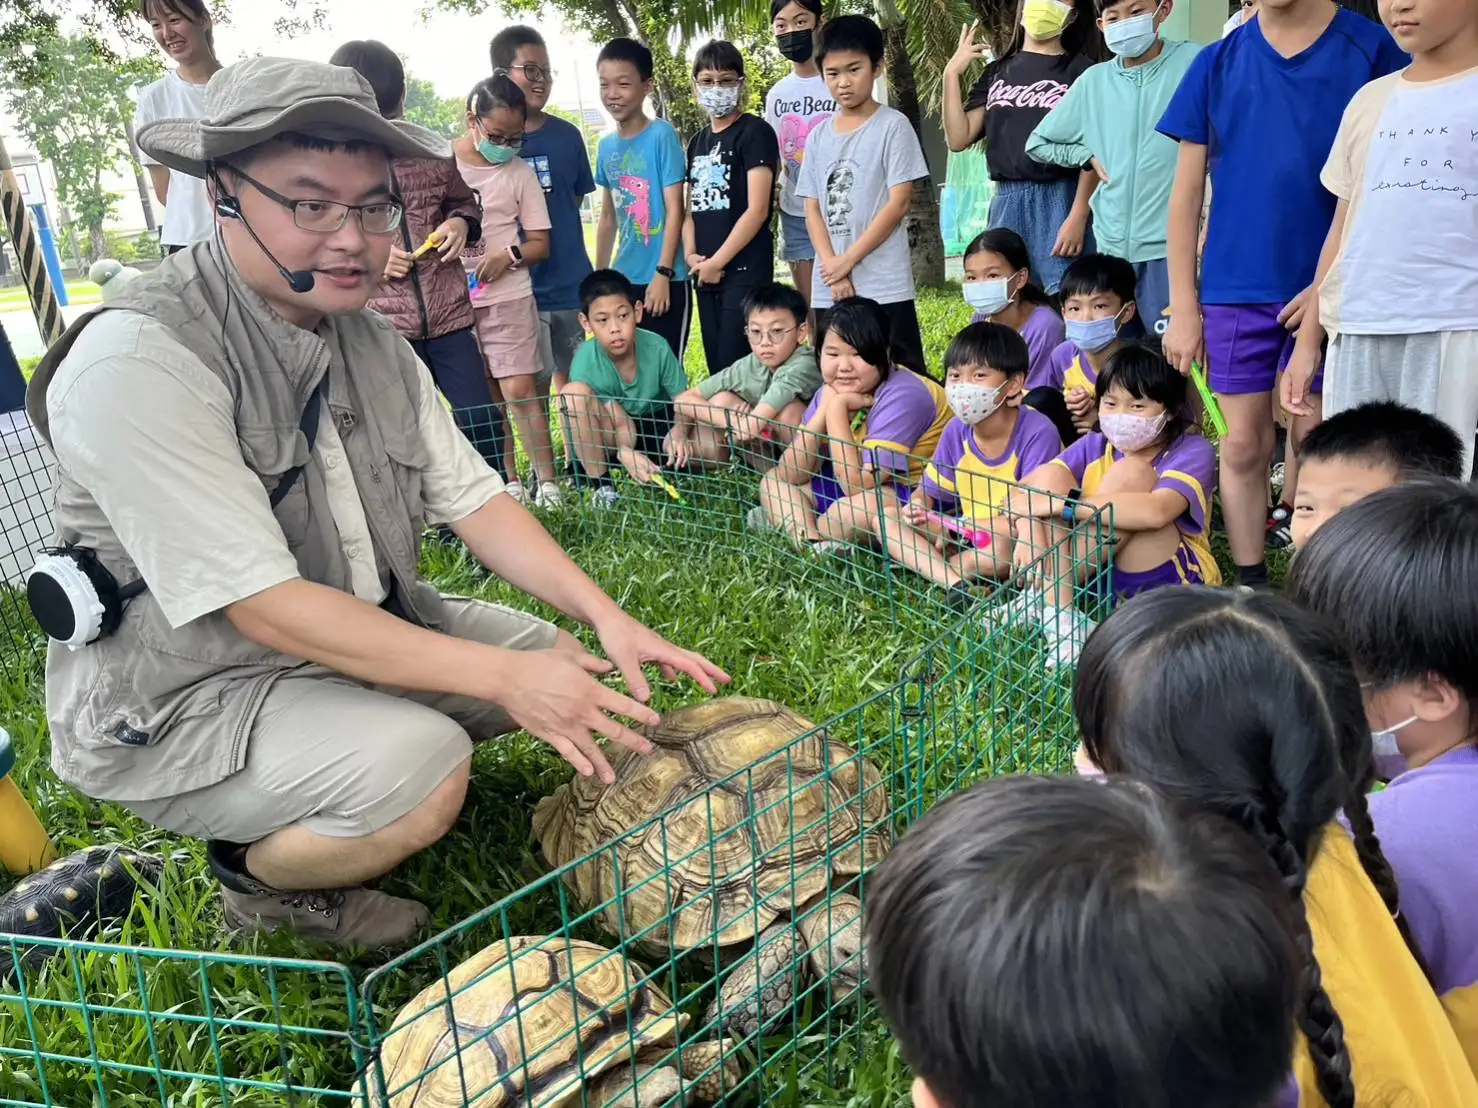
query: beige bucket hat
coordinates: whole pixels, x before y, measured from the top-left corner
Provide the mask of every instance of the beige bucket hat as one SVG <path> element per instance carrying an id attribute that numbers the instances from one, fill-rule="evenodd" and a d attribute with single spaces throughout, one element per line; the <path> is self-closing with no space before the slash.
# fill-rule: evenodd
<path id="1" fill-rule="evenodd" d="M 387 120 L 380 115 L 372 88 L 354 69 L 305 60 L 259 57 L 243 61 L 216 72 L 205 89 L 206 119 L 161 119 L 142 128 L 135 138 L 139 147 L 164 166 L 203 179 L 209 165 L 289 131 L 337 142 L 368 142 L 384 146 L 393 157 L 444 159 L 451 156 L 450 143 L 428 130 L 406 122 Z"/>

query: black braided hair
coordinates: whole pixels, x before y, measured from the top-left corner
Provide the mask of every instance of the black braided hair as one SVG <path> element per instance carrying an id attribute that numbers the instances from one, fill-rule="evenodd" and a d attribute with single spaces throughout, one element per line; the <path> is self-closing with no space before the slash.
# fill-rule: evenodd
<path id="1" fill-rule="evenodd" d="M 1089 639 L 1078 668 L 1074 707 L 1087 754 L 1105 772 L 1131 775 L 1178 800 L 1215 810 L 1252 833 L 1273 863 L 1298 912 L 1303 966 L 1298 1022 L 1306 1037 L 1320 1092 L 1333 1108 L 1353 1108 L 1356 1100 L 1342 1022 L 1324 986 L 1302 902 L 1308 874 L 1324 834 L 1344 806 L 1359 807 L 1341 752 L 1354 751 L 1351 764 L 1369 774 L 1370 738 L 1355 670 L 1336 633 L 1319 617 L 1274 594 L 1191 587 L 1149 592 L 1122 605 Z M 1371 852 L 1372 836 L 1357 835 Z"/>
<path id="2" fill-rule="evenodd" d="M 1380 845 L 1367 802 L 1367 795 L 1374 780 L 1354 786 L 1343 807 L 1358 859 L 1392 917 L 1403 940 L 1426 978 L 1432 980 L 1430 968 L 1417 943 L 1401 910 L 1396 876 Z"/>
<path id="3" fill-rule="evenodd" d="M 1299 928 L 1297 940 L 1302 959 L 1298 1024 L 1308 1043 L 1319 1091 L 1331 1108 L 1356 1108 L 1356 1093 L 1351 1074 L 1351 1061 L 1345 1045 L 1343 1024 L 1322 984 L 1322 974 L 1313 949 L 1312 935 L 1305 912 L 1303 898 L 1308 871 L 1303 858 L 1284 834 L 1276 818 L 1258 806 L 1252 804 L 1238 820 L 1256 839 L 1277 868 L 1295 909 Z"/>

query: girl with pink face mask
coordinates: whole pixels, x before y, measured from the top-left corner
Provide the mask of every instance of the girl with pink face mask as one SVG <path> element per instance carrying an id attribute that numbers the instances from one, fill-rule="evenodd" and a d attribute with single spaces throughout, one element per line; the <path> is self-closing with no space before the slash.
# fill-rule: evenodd
<path id="1" fill-rule="evenodd" d="M 1051 462 L 1026 476 L 1009 509 L 1016 523 L 1015 561 L 1029 573 L 1041 572 L 1041 556 L 1049 549 L 1066 552 L 1068 533 L 1081 527 L 1087 543 L 1074 544 L 1075 575 L 1065 566 L 1048 568 L 1046 587 L 1024 591 L 1011 614 L 1039 624 L 1048 638 L 1048 667 L 1073 665 L 1094 622 L 1074 606 L 1076 587 L 1101 568 L 1091 560 L 1091 542 L 1113 536 L 1112 544 L 1100 541 L 1099 548 L 1113 553 L 1109 569 L 1115 601 L 1170 584 L 1220 584 L 1220 573 L 1209 546 L 1209 512 L 1218 472 L 1214 447 L 1192 426 L 1187 403 L 1187 380 L 1150 348 L 1132 343 L 1108 359 L 1096 383 L 1100 430 L 1084 436 Z M 1027 490 L 1046 490 L 1051 498 Z"/>

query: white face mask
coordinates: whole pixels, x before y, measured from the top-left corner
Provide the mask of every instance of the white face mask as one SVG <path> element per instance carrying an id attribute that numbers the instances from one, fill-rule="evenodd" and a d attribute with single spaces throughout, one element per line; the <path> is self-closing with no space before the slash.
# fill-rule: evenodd
<path id="1" fill-rule="evenodd" d="M 697 90 L 697 100 L 705 112 L 714 118 L 721 119 L 734 113 L 739 103 L 740 87 L 736 86 L 730 88 L 720 87 L 704 88 L 700 86 Z"/>
<path id="2" fill-rule="evenodd" d="M 1006 308 L 1014 299 L 1009 290 L 1011 278 L 1001 278 L 996 280 L 967 282 L 963 285 L 963 295 L 966 303 L 977 311 L 989 316 L 993 316 Z"/>
<path id="3" fill-rule="evenodd" d="M 993 414 L 1002 404 L 1005 384 L 993 388 L 976 383 L 960 382 L 946 385 L 945 390 L 947 400 L 956 417 L 967 425 L 974 426 Z"/>
<path id="4" fill-rule="evenodd" d="M 1417 721 L 1419 717 L 1414 715 L 1400 723 L 1380 731 L 1372 731 L 1372 744 L 1376 771 L 1383 780 L 1391 780 L 1406 770 L 1406 760 L 1399 747 L 1397 739 L 1399 732 Z"/>

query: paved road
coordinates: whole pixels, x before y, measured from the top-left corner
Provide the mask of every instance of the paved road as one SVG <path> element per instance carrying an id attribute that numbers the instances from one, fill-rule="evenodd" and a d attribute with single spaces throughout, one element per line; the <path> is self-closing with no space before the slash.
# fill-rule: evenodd
<path id="1" fill-rule="evenodd" d="M 29 309 L 18 311 L 0 312 L 0 323 L 8 337 L 17 358 L 22 359 L 40 357 L 46 350 L 34 318 Z M 93 308 L 96 304 L 71 305 L 62 309 L 64 319 L 69 323 Z"/>

